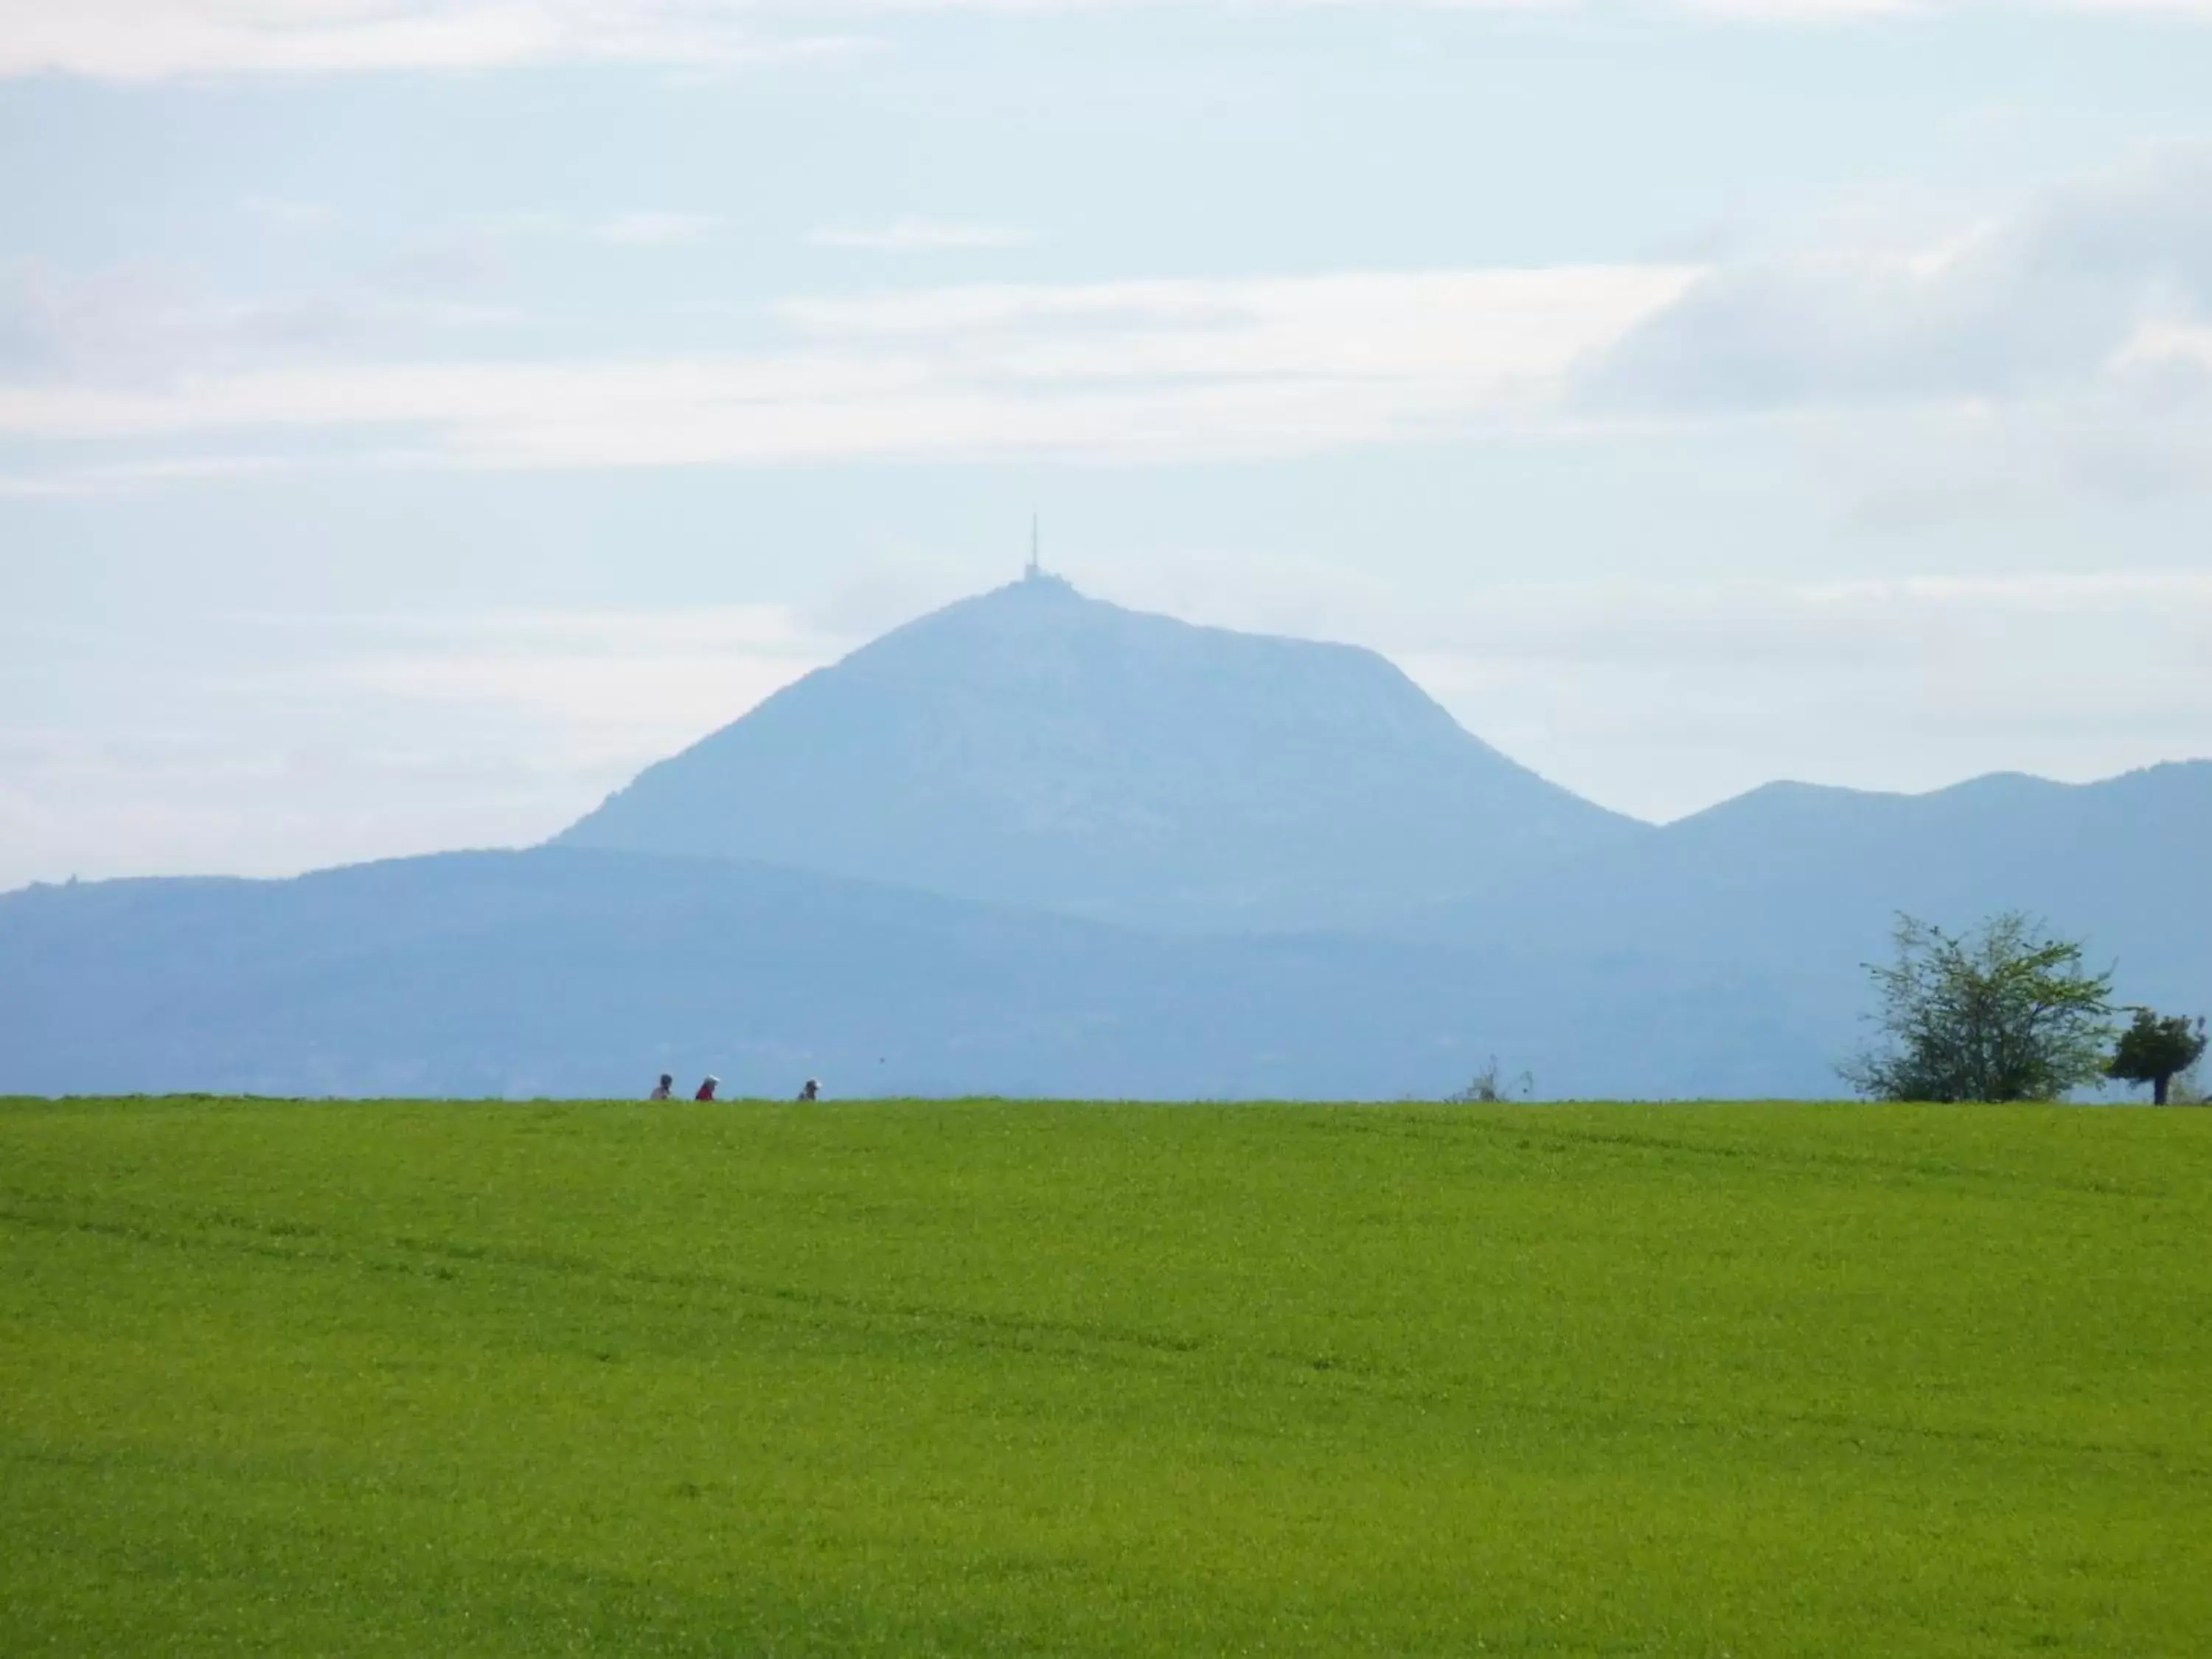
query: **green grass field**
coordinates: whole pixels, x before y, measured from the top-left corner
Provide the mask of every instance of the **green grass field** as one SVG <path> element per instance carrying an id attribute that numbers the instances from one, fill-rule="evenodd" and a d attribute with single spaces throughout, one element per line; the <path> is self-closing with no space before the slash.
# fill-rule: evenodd
<path id="1" fill-rule="evenodd" d="M 192 1102 L 0 1103 L 0 1653 L 1238 1654 L 2212 1654 L 2212 1112 L 1857 1107 L 1301 1108 L 325 1104 Z"/>

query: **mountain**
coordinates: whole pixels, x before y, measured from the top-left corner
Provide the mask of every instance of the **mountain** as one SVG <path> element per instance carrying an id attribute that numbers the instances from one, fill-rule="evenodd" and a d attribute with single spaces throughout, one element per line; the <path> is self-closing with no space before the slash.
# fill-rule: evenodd
<path id="1" fill-rule="evenodd" d="M 1890 933 L 1900 911 L 1958 932 L 2002 909 L 2021 909 L 2087 945 L 2092 966 L 2118 965 L 2118 995 L 2178 1012 L 2212 1012 L 2212 890 L 2205 850 L 2212 842 L 2212 761 L 2165 764 L 2085 786 L 2000 774 L 1917 797 L 1779 782 L 1473 902 L 1434 907 L 1386 929 L 1400 938 L 1516 956 L 1530 952 L 1588 963 L 1609 962 L 1632 977 L 1692 981 L 1717 969 L 1757 977 L 1808 1051 L 1843 1052 L 1859 1037 L 1854 1016 L 1864 1003 L 1863 962 L 1888 957 Z"/>
<path id="2" fill-rule="evenodd" d="M 1547 782 L 1472 736 L 1385 659 L 1363 649 L 1205 629 L 1094 601 L 1054 577 L 1035 577 L 926 616 L 787 689 L 742 719 L 646 772 L 557 839 L 565 847 L 738 858 L 959 896 L 1158 927 L 1218 930 L 1339 926 L 1487 889 L 1562 857 L 1632 842 L 1648 830 Z"/>
<path id="3" fill-rule="evenodd" d="M 1355 938 L 1172 938 L 732 860 L 546 848 L 393 860 L 280 881 L 141 880 L 32 888 L 0 899 L 0 1091 L 636 1096 L 665 1069 L 688 1086 L 712 1070 L 733 1094 L 790 1095 L 810 1075 L 837 1094 L 995 1092 L 1064 1097 L 1370 1098 L 1448 1093 L 1498 1052 L 1557 1091 L 1747 1092 L 1760 1080 L 1730 1060 L 1708 1064 L 1711 1022 L 1686 1016 L 1694 1004 L 1728 1007 L 1727 1043 L 1769 1029 L 1756 985 L 1627 985 L 1579 964 Z M 1613 1041 L 1594 1047 L 1583 1034 L 1601 1022 Z"/>
<path id="4" fill-rule="evenodd" d="M 983 595 L 900 629 L 654 769 L 548 848 L 395 860 L 279 881 L 147 880 L 39 887 L 0 896 L 0 1092 L 150 1091 L 526 1095 L 641 1094 L 658 1072 L 720 1073 L 736 1091 L 787 1096 L 811 1074 L 837 1094 L 1001 1092 L 1051 1096 L 1374 1097 L 1449 1093 L 1494 1056 L 1548 1096 L 1739 1097 L 1832 1095 L 1897 911 L 1963 929 L 2005 908 L 2033 912 L 2118 967 L 2117 995 L 2174 1012 L 2212 1012 L 2212 883 L 2204 874 L 2212 762 L 2167 765 L 2079 787 L 2004 775 L 1911 798 L 1778 783 L 1662 829 L 1614 817 L 1534 776 L 1474 739 L 1382 659 L 1358 650 L 1223 633 L 1114 609 L 1047 579 Z"/>

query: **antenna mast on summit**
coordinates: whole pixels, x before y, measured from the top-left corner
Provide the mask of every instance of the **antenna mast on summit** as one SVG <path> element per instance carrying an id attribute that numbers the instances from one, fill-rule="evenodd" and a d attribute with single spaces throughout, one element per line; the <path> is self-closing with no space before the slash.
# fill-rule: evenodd
<path id="1" fill-rule="evenodd" d="M 1040 555 L 1040 526 L 1038 515 L 1033 514 L 1031 546 L 1028 562 L 1024 570 L 1025 580 L 1031 581 L 1038 580 L 1042 575 Z"/>

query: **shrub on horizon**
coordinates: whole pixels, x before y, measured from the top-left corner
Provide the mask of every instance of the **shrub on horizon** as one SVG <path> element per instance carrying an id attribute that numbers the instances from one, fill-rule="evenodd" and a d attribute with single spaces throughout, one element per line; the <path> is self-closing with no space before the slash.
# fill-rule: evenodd
<path id="1" fill-rule="evenodd" d="M 1995 1103 L 2057 1099 L 2106 1076 L 2106 1045 L 2112 1037 L 2111 970 L 2094 975 L 2084 969 L 2082 944 L 2042 935 L 2041 927 L 2020 912 L 2004 912 L 1967 935 L 1957 936 L 1908 915 L 1899 915 L 1895 932 L 1896 960 L 1889 965 L 1867 963 L 1879 1004 L 1870 1018 L 1887 1040 L 1841 1064 L 1838 1072 L 1861 1095 L 1875 1100 Z"/>

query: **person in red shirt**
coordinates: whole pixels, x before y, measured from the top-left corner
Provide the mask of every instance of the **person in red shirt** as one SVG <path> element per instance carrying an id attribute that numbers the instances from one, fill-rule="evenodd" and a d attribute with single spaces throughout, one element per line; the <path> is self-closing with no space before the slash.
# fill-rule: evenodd
<path id="1" fill-rule="evenodd" d="M 711 1102 L 715 1100 L 719 1079 L 709 1074 L 702 1082 L 695 1097 L 697 1102 Z"/>

